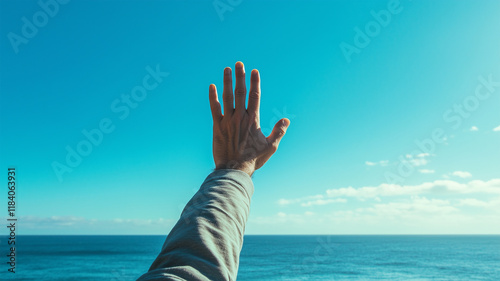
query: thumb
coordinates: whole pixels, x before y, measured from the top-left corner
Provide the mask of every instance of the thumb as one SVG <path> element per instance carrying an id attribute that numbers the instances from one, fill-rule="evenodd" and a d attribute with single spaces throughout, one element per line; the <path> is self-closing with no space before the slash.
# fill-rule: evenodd
<path id="1" fill-rule="evenodd" d="M 286 118 L 282 119 L 276 123 L 271 133 L 267 138 L 268 142 L 269 143 L 275 148 L 277 149 L 281 140 L 285 134 L 290 124 L 290 120 Z"/>

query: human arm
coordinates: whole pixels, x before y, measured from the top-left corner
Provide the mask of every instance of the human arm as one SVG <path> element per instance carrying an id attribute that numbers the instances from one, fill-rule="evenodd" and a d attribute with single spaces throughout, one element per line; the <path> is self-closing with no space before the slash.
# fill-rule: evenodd
<path id="1" fill-rule="evenodd" d="M 223 94 L 224 116 L 222 113 L 215 86 L 210 84 L 209 97 L 213 120 L 213 153 L 216 169 L 205 180 L 200 189 L 188 203 L 182 213 L 181 217 L 168 236 L 159 255 L 150 267 L 149 271 L 137 280 L 143 281 L 150 280 L 236 280 L 246 221 L 249 214 L 250 200 L 254 190 L 251 175 L 265 163 L 277 149 L 280 141 L 289 125 L 289 119 L 281 119 L 275 126 L 270 136 L 266 138 L 261 132 L 259 117 L 260 95 L 260 78 L 257 70 L 252 71 L 248 106 L 245 110 L 246 92 L 244 66 L 240 61 L 235 66 L 236 84 L 233 96 L 231 68 L 224 69 L 224 90 Z"/>
<path id="2" fill-rule="evenodd" d="M 254 191 L 252 180 L 247 174 L 239 170 L 227 169 L 221 169 L 211 173 L 202 184 L 200 189 L 187 204 L 183 211 L 179 220 L 168 235 L 160 253 L 151 266 L 148 273 L 141 276 L 140 281 L 163 280 L 236 280 L 239 261 L 239 256 L 243 242 L 243 237 L 246 221 L 249 215 L 250 199 Z"/>

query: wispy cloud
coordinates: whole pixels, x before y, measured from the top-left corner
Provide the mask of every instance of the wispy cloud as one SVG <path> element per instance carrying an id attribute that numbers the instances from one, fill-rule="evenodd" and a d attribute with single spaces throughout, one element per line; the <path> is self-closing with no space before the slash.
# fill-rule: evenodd
<path id="1" fill-rule="evenodd" d="M 495 128 L 494 127 L 493 131 L 498 132 L 500 132 L 500 126 L 499 126 Z"/>
<path id="2" fill-rule="evenodd" d="M 431 198 L 424 196 L 412 196 L 410 197 L 400 197 L 389 202 L 365 201 L 363 207 L 346 205 L 340 210 L 335 210 L 328 212 L 308 212 L 290 213 L 280 212 L 270 216 L 250 217 L 248 225 L 250 229 L 260 225 L 272 232 L 279 233 L 284 225 L 291 226 L 291 233 L 303 233 L 306 225 L 309 232 L 329 234 L 333 233 L 342 234 L 351 234 L 355 233 L 366 234 L 425 234 L 438 233 L 442 234 L 457 233 L 469 234 L 473 233 L 492 234 L 500 234 L 500 225 L 496 222 L 500 221 L 500 197 L 495 197 L 487 202 L 473 198 L 443 199 Z M 470 208 L 479 208 L 472 213 L 465 210 Z M 477 184 L 472 183 L 471 189 Z"/>
<path id="3" fill-rule="evenodd" d="M 470 129 L 470 131 L 479 131 L 478 127 L 474 126 L 473 125 Z"/>
<path id="4" fill-rule="evenodd" d="M 424 213 L 437 215 L 440 214 L 447 214 L 456 212 L 460 211 L 455 207 L 451 205 L 449 200 L 434 199 L 430 199 L 423 197 L 415 196 L 410 201 L 396 202 L 392 202 L 384 204 L 376 204 L 372 207 L 366 208 L 362 208 L 361 211 L 370 212 L 368 213 L 386 216 L 392 216 L 397 215 L 399 216 L 412 213 Z"/>
<path id="5" fill-rule="evenodd" d="M 427 169 L 420 169 L 419 172 L 425 174 L 431 174 L 435 173 L 435 170 Z"/>
<path id="6" fill-rule="evenodd" d="M 382 166 L 386 166 L 390 163 L 389 162 L 388 160 L 380 160 L 382 161 L 374 162 L 367 161 L 366 160 L 365 165 L 370 166 L 378 166 L 376 165 Z"/>
<path id="7" fill-rule="evenodd" d="M 421 154 L 411 155 L 413 154 L 408 154 L 405 156 L 407 161 L 413 165 L 414 167 L 423 166 L 428 164 L 428 162 L 427 158 L 431 156 L 429 153 L 419 153 Z"/>
<path id="8" fill-rule="evenodd" d="M 385 197 L 404 196 L 412 195 L 417 196 L 425 194 L 489 194 L 500 194 L 500 179 L 493 179 L 488 181 L 474 180 L 467 183 L 461 183 L 451 180 L 437 180 L 416 185 L 410 185 L 388 184 L 384 183 L 377 186 L 367 186 L 358 188 L 350 187 L 335 188 L 326 190 L 326 195 L 322 194 L 293 199 L 281 199 L 277 202 L 281 205 L 285 205 L 301 203 L 301 206 L 309 206 L 329 204 L 335 201 L 328 201 L 328 198 L 345 198 L 349 197 L 363 200 L 364 199 Z"/>
<path id="9" fill-rule="evenodd" d="M 428 182 L 417 185 L 382 184 L 374 187 L 370 186 L 366 187 L 356 188 L 351 187 L 335 189 L 330 189 L 326 191 L 328 197 L 345 197 L 368 198 L 407 195 L 417 195 L 429 193 L 444 193 L 467 194 L 475 193 L 494 194 L 500 194 L 500 179 L 494 179 L 487 181 L 476 180 L 466 183 L 460 183 L 450 180 L 437 180 L 432 182 Z"/>
<path id="10" fill-rule="evenodd" d="M 488 207 L 490 204 L 490 202 L 487 202 L 473 198 L 468 198 L 466 199 L 460 199 L 458 205 L 460 206 L 464 206 L 481 207 Z"/>
<path id="11" fill-rule="evenodd" d="M 317 205 L 325 205 L 333 203 L 343 203 L 347 202 L 347 200 L 342 198 L 337 198 L 335 199 L 321 199 L 310 201 L 306 201 L 308 202 L 301 203 L 301 206 L 305 207 Z"/>
<path id="12" fill-rule="evenodd" d="M 452 173 L 451 174 L 451 175 L 456 176 L 462 178 L 467 178 L 472 177 L 472 174 L 468 172 L 464 171 L 456 171 Z"/>
<path id="13" fill-rule="evenodd" d="M 306 201 L 315 200 L 319 200 L 324 198 L 324 196 L 322 195 L 315 195 L 313 196 L 308 196 L 300 198 L 292 199 L 279 199 L 278 202 L 279 205 L 287 205 L 299 203 Z"/>

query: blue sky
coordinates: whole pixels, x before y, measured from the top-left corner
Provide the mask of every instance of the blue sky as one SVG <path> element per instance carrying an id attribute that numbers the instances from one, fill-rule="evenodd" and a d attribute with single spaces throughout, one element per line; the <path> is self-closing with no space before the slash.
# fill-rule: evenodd
<path id="1" fill-rule="evenodd" d="M 292 122 L 275 156 L 253 176 L 255 190 L 246 234 L 318 234 L 500 233 L 500 146 L 500 49 L 498 1 L 257 1 L 46 1 L 47 8 L 33 1 L 1 1 L 0 80 L 0 165 L 3 170 L 15 165 L 18 175 L 17 214 L 20 234 L 166 234 L 177 220 L 183 207 L 214 167 L 211 152 L 211 119 L 207 87 L 213 82 L 221 90 L 223 68 L 243 60 L 246 70 L 259 69 L 262 81 L 261 126 L 266 136 L 279 118 L 288 117 Z M 67 163 L 68 148 L 88 154 Z M 92 144 L 81 131 L 94 132 L 99 129 Z M 6 210 L 6 199 L 0 201 L 0 208 Z"/>

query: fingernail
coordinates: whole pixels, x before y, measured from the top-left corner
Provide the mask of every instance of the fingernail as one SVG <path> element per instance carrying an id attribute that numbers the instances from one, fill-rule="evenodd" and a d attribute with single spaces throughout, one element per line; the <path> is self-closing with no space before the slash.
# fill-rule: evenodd
<path id="1" fill-rule="evenodd" d="M 241 68 L 244 72 L 244 64 L 240 61 L 239 60 L 236 64 L 237 67 L 241 67 Z"/>
<path id="2" fill-rule="evenodd" d="M 288 126 L 287 123 L 285 119 L 283 120 L 282 121 L 282 126 L 288 128 L 289 124 Z"/>

